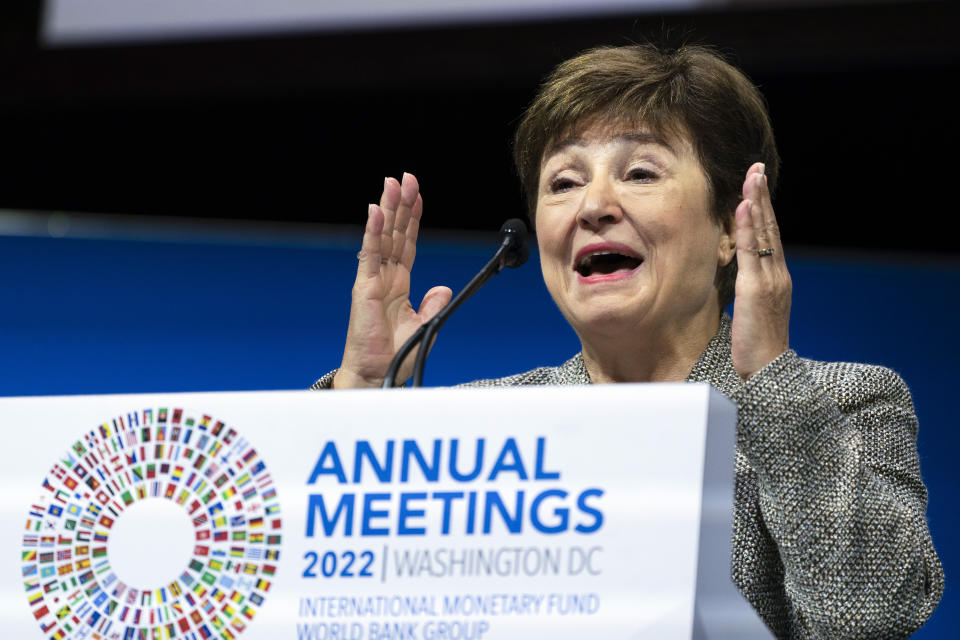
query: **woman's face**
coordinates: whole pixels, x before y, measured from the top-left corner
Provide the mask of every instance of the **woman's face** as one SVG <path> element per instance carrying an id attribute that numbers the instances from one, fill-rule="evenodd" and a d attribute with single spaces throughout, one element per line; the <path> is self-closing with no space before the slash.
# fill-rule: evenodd
<path id="1" fill-rule="evenodd" d="M 679 331 L 693 321 L 719 317 L 719 307 L 715 278 L 718 266 L 728 263 L 735 253 L 731 235 L 711 218 L 707 179 L 688 139 L 668 139 L 616 123 L 598 122 L 548 148 L 541 166 L 536 223 L 543 275 L 553 299 L 582 339 L 596 332 L 615 337 L 625 331 Z"/>

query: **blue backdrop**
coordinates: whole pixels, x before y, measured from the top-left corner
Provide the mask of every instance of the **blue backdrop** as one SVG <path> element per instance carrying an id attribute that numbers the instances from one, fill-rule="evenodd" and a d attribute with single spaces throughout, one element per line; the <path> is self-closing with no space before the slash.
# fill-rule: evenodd
<path id="1" fill-rule="evenodd" d="M 219 241 L 209 237 L 180 242 L 0 236 L 0 355 L 0 395 L 26 395 L 304 388 L 340 362 L 357 250 L 353 237 L 332 236 L 313 239 Z M 960 546 L 953 542 L 956 517 L 953 502 L 958 483 L 953 454 L 960 440 L 953 415 L 960 347 L 955 325 L 960 313 L 960 264 L 891 256 L 841 259 L 788 249 L 788 261 L 795 286 L 790 340 L 797 351 L 810 358 L 878 363 L 897 370 L 911 386 L 921 425 L 919 445 L 924 478 L 930 491 L 929 521 L 947 575 L 947 590 L 939 609 L 916 638 L 952 638 L 960 624 L 960 609 L 950 582 L 960 564 Z M 447 323 L 433 351 L 426 374 L 427 383 L 439 385 L 508 374 L 547 364 L 559 364 L 578 350 L 577 340 L 548 297 L 534 256 L 524 269 L 503 271 Z M 414 275 L 415 301 L 434 283 L 460 289 L 491 254 L 492 240 L 423 241 Z"/>

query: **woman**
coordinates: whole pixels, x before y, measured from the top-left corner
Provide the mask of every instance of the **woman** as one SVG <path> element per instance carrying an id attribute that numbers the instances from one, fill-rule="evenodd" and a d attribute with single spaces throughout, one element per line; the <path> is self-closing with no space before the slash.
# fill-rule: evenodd
<path id="1" fill-rule="evenodd" d="M 708 49 L 693 46 L 667 53 L 645 45 L 591 50 L 559 66 L 546 81 L 517 130 L 514 154 L 537 234 L 544 278 L 552 297 L 581 340 L 582 351 L 562 365 L 472 384 L 482 386 L 619 382 L 708 381 L 739 405 L 732 578 L 776 636 L 789 638 L 906 637 L 929 617 L 943 592 L 943 574 L 925 522 L 926 492 L 919 475 L 915 418 L 908 390 L 895 373 L 877 366 L 807 361 L 788 348 L 791 283 L 771 202 L 779 161 L 763 99 L 747 78 Z M 379 206 L 371 204 L 353 292 L 349 329 L 341 368 L 318 381 L 315 388 L 378 387 L 398 346 L 452 297 L 449 288 L 431 288 L 416 312 L 407 298 L 422 203 L 416 178 L 405 174 L 401 182 L 387 178 Z M 733 320 L 722 310 L 734 299 Z"/>

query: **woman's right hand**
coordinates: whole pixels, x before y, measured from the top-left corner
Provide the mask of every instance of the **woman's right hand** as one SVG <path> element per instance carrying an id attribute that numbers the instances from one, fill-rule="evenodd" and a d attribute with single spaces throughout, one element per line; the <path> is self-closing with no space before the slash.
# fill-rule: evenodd
<path id="1" fill-rule="evenodd" d="M 433 287 L 425 295 L 417 312 L 410 303 L 410 275 L 415 257 L 422 203 L 417 180 L 412 174 L 405 173 L 400 182 L 393 178 L 386 178 L 379 206 L 370 204 L 353 290 L 349 324 L 342 363 L 333 380 L 333 389 L 380 387 L 395 353 L 411 335 L 449 302 L 453 292 L 446 286 Z M 406 380 L 412 373 L 415 349 L 401 367 L 396 380 Z"/>

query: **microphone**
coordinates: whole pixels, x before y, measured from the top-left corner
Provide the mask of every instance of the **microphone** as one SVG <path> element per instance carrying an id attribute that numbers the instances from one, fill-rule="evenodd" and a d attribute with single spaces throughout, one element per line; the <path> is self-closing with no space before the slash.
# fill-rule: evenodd
<path id="1" fill-rule="evenodd" d="M 529 248 L 526 241 L 527 230 L 526 226 L 522 220 L 515 218 L 506 221 L 501 227 L 500 232 L 501 246 L 507 245 L 504 257 L 503 265 L 512 268 L 516 268 L 523 265 L 529 257 Z"/>
<path id="2" fill-rule="evenodd" d="M 414 387 L 422 386 L 423 375 L 427 353 L 438 331 L 453 312 L 491 278 L 504 267 L 516 268 L 524 264 L 529 256 L 529 248 L 526 241 L 527 233 L 526 226 L 522 220 L 514 218 L 506 221 L 500 229 L 500 245 L 494 255 L 477 275 L 442 309 L 429 321 L 420 327 L 404 344 L 393 358 L 381 388 L 390 388 L 394 386 L 397 373 L 401 364 L 415 346 L 420 345 L 415 362 L 413 383 Z"/>

